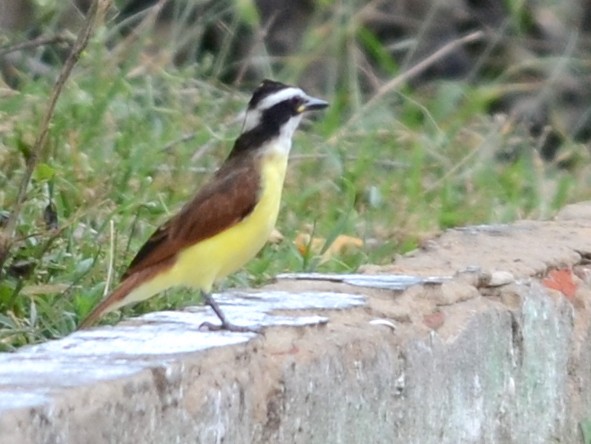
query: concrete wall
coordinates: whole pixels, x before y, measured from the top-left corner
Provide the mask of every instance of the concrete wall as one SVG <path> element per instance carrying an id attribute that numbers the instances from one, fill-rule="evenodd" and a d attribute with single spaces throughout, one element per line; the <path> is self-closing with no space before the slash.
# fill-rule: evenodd
<path id="1" fill-rule="evenodd" d="M 521 222 L 511 226 L 477 227 L 449 231 L 419 251 L 402 258 L 389 267 L 366 267 L 364 276 L 288 276 L 258 292 L 225 294 L 218 297 L 235 323 L 266 326 L 264 335 L 202 332 L 197 327 L 212 315 L 201 307 L 187 312 L 153 314 L 109 328 L 98 328 L 12 354 L 0 355 L 0 443 L 513 443 L 582 442 L 580 425 L 589 421 L 591 404 L 590 287 L 587 260 L 591 251 L 591 224 L 586 205 L 567 209 L 557 222 Z M 402 274 L 430 278 L 418 284 L 396 276 Z"/>

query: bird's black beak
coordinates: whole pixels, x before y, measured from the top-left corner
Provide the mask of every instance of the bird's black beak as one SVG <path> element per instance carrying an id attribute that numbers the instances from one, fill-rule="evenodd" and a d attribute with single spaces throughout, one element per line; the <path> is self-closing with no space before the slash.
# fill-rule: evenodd
<path id="1" fill-rule="evenodd" d="M 301 112 L 305 112 L 309 111 L 320 110 L 325 108 L 329 106 L 329 103 L 321 99 L 316 98 L 308 96 L 307 95 L 306 101 L 302 104 L 301 108 Z"/>

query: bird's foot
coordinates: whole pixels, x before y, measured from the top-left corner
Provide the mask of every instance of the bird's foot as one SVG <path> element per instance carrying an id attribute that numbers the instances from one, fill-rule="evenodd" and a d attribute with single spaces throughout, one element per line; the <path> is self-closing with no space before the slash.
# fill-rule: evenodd
<path id="1" fill-rule="evenodd" d="M 203 293 L 205 303 L 211 307 L 221 322 L 219 325 L 208 322 L 201 323 L 199 330 L 206 329 L 209 331 L 219 331 L 223 330 L 233 332 L 261 333 L 262 329 L 259 327 L 248 327 L 235 325 L 228 321 L 225 315 L 217 303 L 209 293 Z"/>
<path id="2" fill-rule="evenodd" d="M 242 326 L 236 325 L 226 321 L 220 324 L 215 324 L 208 322 L 204 322 L 199 326 L 199 330 L 216 331 L 225 331 L 247 333 L 255 333 L 257 334 L 262 333 L 262 329 L 259 327 L 252 327 Z"/>

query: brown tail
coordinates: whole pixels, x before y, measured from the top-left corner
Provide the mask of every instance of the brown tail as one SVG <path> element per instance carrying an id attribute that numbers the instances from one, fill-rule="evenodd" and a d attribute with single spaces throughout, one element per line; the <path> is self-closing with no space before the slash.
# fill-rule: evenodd
<path id="1" fill-rule="evenodd" d="M 140 273 L 130 276 L 122 282 L 115 290 L 99 303 L 85 319 L 78 326 L 77 330 L 85 329 L 93 325 L 101 316 L 122 306 L 126 305 L 124 301 L 126 296 L 138 285 L 138 278 Z"/>

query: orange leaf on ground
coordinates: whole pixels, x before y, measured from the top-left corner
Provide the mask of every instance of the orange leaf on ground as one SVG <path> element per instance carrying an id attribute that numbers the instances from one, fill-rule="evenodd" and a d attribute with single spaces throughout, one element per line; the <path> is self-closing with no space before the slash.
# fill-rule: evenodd
<path id="1" fill-rule="evenodd" d="M 282 242 L 284 238 L 283 234 L 278 230 L 275 227 L 269 237 L 268 242 L 272 244 L 278 244 Z"/>
<path id="2" fill-rule="evenodd" d="M 321 263 L 327 262 L 329 260 L 333 257 L 343 255 L 353 250 L 358 249 L 363 247 L 363 242 L 361 239 L 345 235 L 339 235 L 326 250 L 322 255 Z M 312 253 L 315 254 L 319 254 L 324 249 L 326 241 L 324 238 L 320 238 L 312 237 L 306 233 L 298 233 L 294 241 L 294 243 L 300 254 L 305 255 Z"/>
<path id="3" fill-rule="evenodd" d="M 300 254 L 303 256 L 310 254 L 317 254 L 321 251 L 323 247 L 325 242 L 325 238 L 312 238 L 310 234 L 304 233 L 298 233 L 295 238 L 294 243 Z"/>

